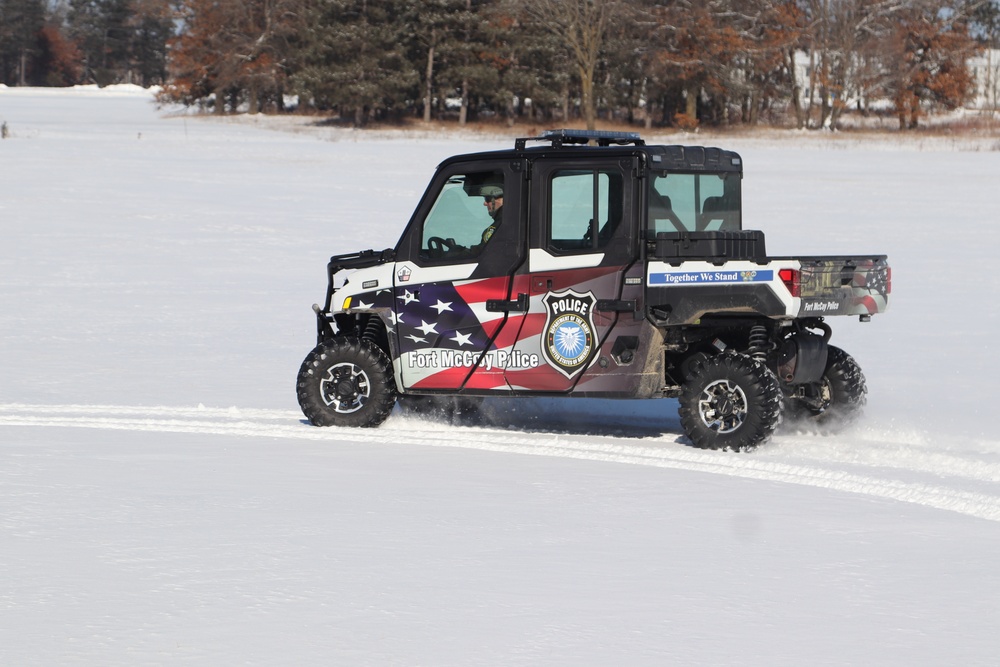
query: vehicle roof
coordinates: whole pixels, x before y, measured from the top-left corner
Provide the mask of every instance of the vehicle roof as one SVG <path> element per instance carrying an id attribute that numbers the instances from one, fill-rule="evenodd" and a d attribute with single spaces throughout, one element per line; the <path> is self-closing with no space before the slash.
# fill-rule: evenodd
<path id="1" fill-rule="evenodd" d="M 566 130 L 548 130 L 538 137 L 517 138 L 513 149 L 498 150 L 452 156 L 440 164 L 438 169 L 457 162 L 505 159 L 549 157 L 565 158 L 569 162 L 578 159 L 621 156 L 644 156 L 646 167 L 658 171 L 701 172 L 742 172 L 742 159 L 736 152 L 714 147 L 682 145 L 646 145 L 638 133 L 606 131 Z M 549 145 L 527 146 L 528 141 L 548 142 Z"/>

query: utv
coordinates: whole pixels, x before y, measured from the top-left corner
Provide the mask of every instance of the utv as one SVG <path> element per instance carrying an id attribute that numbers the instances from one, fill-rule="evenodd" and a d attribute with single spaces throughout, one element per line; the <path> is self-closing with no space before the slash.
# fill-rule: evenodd
<path id="1" fill-rule="evenodd" d="M 325 305 L 314 305 L 318 326 L 317 346 L 304 360 L 297 378 L 297 397 L 305 415 L 313 425 L 377 426 L 387 418 L 398 397 L 560 396 L 620 398 L 678 398 L 681 424 L 694 446 L 747 451 L 768 439 L 784 414 L 809 420 L 824 431 L 850 421 L 862 411 L 868 389 L 856 360 L 831 344 L 827 316 L 854 315 L 865 321 L 887 309 L 892 276 L 885 256 L 767 257 L 763 232 L 743 229 L 741 202 L 742 159 L 735 152 L 699 146 L 648 146 L 634 133 L 554 130 L 537 137 L 516 139 L 514 149 L 455 156 L 441 163 L 395 248 L 331 257 Z"/>

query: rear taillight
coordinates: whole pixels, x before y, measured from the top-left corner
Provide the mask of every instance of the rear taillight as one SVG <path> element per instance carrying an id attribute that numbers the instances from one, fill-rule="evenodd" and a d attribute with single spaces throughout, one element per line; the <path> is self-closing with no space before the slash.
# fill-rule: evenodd
<path id="1" fill-rule="evenodd" d="M 892 288 L 892 271 L 891 267 L 887 267 L 886 278 L 886 295 L 891 294 Z"/>
<path id="2" fill-rule="evenodd" d="M 778 273 L 780 279 L 788 290 L 792 297 L 800 297 L 801 292 L 800 273 L 797 269 L 780 269 Z"/>

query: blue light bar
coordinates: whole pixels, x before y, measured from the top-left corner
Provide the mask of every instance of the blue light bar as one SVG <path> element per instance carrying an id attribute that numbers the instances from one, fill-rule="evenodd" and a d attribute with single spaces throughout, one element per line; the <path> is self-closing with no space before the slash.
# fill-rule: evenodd
<path id="1" fill-rule="evenodd" d="M 515 139 L 515 150 L 524 150 L 528 141 L 549 141 L 553 148 L 560 148 L 565 145 L 582 144 L 595 144 L 602 147 L 632 144 L 639 146 L 645 145 L 639 134 L 634 132 L 628 132 L 597 130 L 561 129 L 544 131 L 541 136 Z"/>
<path id="2" fill-rule="evenodd" d="M 542 139 L 557 139 L 565 143 L 588 143 L 592 141 L 599 143 L 633 143 L 640 140 L 640 134 L 633 132 L 624 132 L 601 130 L 559 129 L 543 131 Z"/>

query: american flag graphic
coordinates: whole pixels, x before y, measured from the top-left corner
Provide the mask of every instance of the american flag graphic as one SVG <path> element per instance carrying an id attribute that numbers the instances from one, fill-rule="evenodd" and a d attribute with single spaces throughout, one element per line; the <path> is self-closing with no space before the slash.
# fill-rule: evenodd
<path id="1" fill-rule="evenodd" d="M 398 283 L 393 289 L 359 295 L 356 307 L 382 312 L 398 351 L 397 366 L 404 386 L 413 389 L 451 389 L 502 390 L 525 388 L 543 391 L 564 391 L 572 388 L 578 378 L 557 370 L 543 353 L 547 290 L 530 296 L 528 312 L 487 310 L 489 300 L 516 300 L 516 295 L 530 293 L 531 275 L 519 275 L 512 278 L 504 277 L 416 284 L 409 282 Z M 585 271 L 566 271 L 558 279 L 574 286 L 617 284 L 614 272 L 592 269 Z M 595 343 L 607 332 L 614 319 L 598 315 L 593 337 Z"/>

